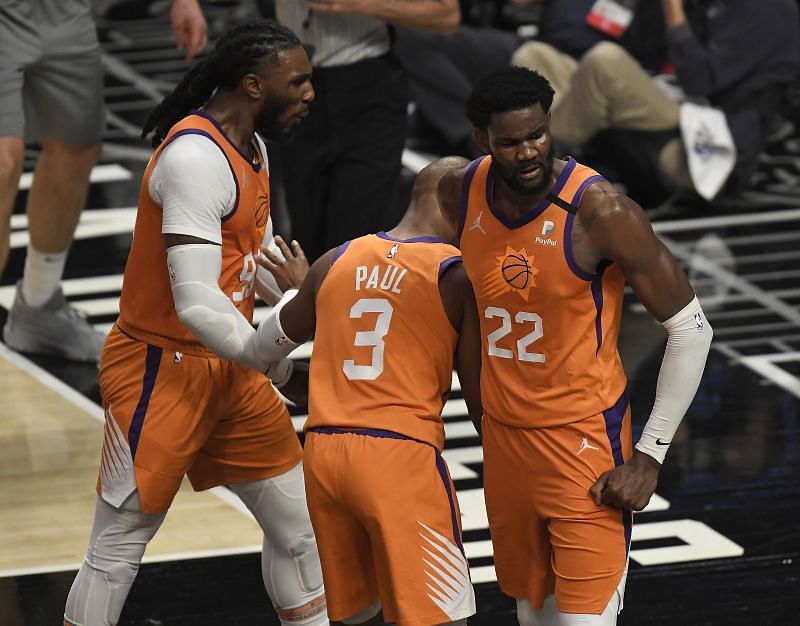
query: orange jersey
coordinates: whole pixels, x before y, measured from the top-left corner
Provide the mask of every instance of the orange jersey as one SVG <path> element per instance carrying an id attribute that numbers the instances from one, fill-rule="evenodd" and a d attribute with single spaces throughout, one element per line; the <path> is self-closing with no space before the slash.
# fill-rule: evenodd
<path id="1" fill-rule="evenodd" d="M 175 310 L 167 264 L 167 256 L 162 237 L 162 209 L 151 197 L 149 191 L 150 176 L 162 150 L 175 138 L 188 134 L 203 135 L 215 143 L 226 157 L 236 184 L 236 206 L 221 220 L 222 264 L 219 286 L 248 321 L 252 320 L 254 305 L 253 286 L 257 265 L 255 260 L 262 242 L 269 214 L 269 177 L 256 144 L 259 163 L 254 163 L 239 151 L 213 119 L 203 112 L 197 112 L 186 117 L 171 128 L 169 134 L 155 152 L 145 171 L 141 187 L 132 245 L 125 269 L 118 323 L 121 329 L 133 337 L 151 344 L 190 354 L 209 356 L 215 354 L 200 343 L 180 321 Z"/>
<path id="2" fill-rule="evenodd" d="M 594 171 L 569 158 L 549 197 L 557 196 L 562 207 L 545 198 L 530 214 L 513 221 L 493 207 L 494 171 L 490 155 L 472 162 L 465 179 L 462 196 L 460 242 L 465 268 L 474 288 L 481 321 L 483 350 L 481 388 L 484 413 L 509 426 L 533 428 L 568 424 L 602 412 L 614 405 L 625 389 L 626 379 L 617 348 L 625 278 L 617 265 L 603 265 L 593 274 L 586 273 L 574 262 L 571 240 L 575 209 L 588 186 L 603 179 Z"/>
<path id="3" fill-rule="evenodd" d="M 310 371 L 309 417 L 305 429 L 322 427 L 388 430 L 429 444 L 441 450 L 444 443 L 444 430 L 440 414 L 450 388 L 457 335 L 445 312 L 438 286 L 440 274 L 450 263 L 460 261 L 459 250 L 436 238 L 422 237 L 403 241 L 391 239 L 385 232 L 356 239 L 341 246 L 317 295 L 317 325 Z"/>

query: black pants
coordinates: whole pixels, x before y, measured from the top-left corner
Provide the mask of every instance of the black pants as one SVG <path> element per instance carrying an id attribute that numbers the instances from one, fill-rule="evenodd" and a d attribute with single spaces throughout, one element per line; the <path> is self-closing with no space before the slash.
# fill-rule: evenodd
<path id="1" fill-rule="evenodd" d="M 405 144 L 408 92 L 405 73 L 390 55 L 342 67 L 315 69 L 312 79 L 316 94 L 309 118 L 296 128 L 282 148 L 283 181 L 293 237 L 299 241 L 312 261 L 328 250 L 352 238 L 394 226 L 386 223 L 386 215 L 400 177 L 402 152 Z"/>
<path id="2" fill-rule="evenodd" d="M 421 114 L 439 133 L 445 141 L 449 151 L 475 158 L 479 154 L 472 144 L 473 127 L 466 115 L 466 101 L 478 79 L 490 71 L 509 65 L 512 54 L 524 41 L 514 33 L 488 28 L 475 28 L 461 25 L 455 34 L 447 36 L 408 29 L 398 28 L 394 52 L 408 73 L 412 96 Z"/>

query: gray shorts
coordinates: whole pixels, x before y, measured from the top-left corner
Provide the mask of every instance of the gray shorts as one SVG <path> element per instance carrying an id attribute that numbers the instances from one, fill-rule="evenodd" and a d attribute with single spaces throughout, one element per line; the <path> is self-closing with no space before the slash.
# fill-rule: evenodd
<path id="1" fill-rule="evenodd" d="M 49 137 L 74 145 L 87 145 L 102 139 L 104 126 L 103 91 L 103 73 L 100 50 L 89 0 L 3 0 L 0 4 L 0 136 L 17 136 L 33 142 Z"/>

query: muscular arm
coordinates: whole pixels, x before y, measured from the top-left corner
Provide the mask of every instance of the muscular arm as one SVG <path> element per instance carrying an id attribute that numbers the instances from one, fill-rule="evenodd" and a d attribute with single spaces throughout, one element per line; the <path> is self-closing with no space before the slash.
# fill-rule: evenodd
<path id="1" fill-rule="evenodd" d="M 447 172 L 440 180 L 438 186 L 438 200 L 441 212 L 444 217 L 453 228 L 457 230 L 459 223 L 461 211 L 461 196 L 463 183 L 469 163 L 465 158 L 464 166 Z"/>
<path id="2" fill-rule="evenodd" d="M 218 355 L 269 375 L 272 363 L 287 355 L 292 346 L 275 343 L 272 337 L 265 333 L 254 329 L 219 286 L 222 258 L 220 246 L 199 237 L 170 233 L 162 235 L 166 249 L 169 275 L 176 313 L 182 324 L 187 327 L 198 340 Z"/>
<path id="3" fill-rule="evenodd" d="M 445 34 L 451 34 L 455 32 L 460 22 L 460 9 L 458 0 L 371 0 L 311 0 L 308 4 L 310 9 L 322 13 L 363 15 L 377 18 L 394 25 Z"/>
<path id="4" fill-rule="evenodd" d="M 296 296 L 287 302 L 280 312 L 279 320 L 280 326 L 288 338 L 297 343 L 305 342 L 313 336 L 316 325 L 316 297 L 319 289 L 330 268 L 336 249 L 332 249 L 318 259 L 311 267 Z"/>
<path id="5" fill-rule="evenodd" d="M 713 334 L 683 270 L 662 242 L 658 240 L 641 208 L 634 202 L 605 183 L 590 188 L 581 204 L 579 215 L 581 226 L 586 232 L 586 246 L 597 261 L 604 259 L 617 263 L 642 304 L 667 330 L 669 337 L 657 385 L 656 400 L 633 457 L 624 465 L 602 475 L 591 489 L 595 501 L 626 509 L 640 510 L 645 507 L 656 487 L 658 472 L 672 438 L 692 400 L 700 381 Z"/>
<path id="6" fill-rule="evenodd" d="M 632 200 L 605 182 L 591 186 L 584 195 L 578 216 L 582 226 L 588 223 L 587 242 L 596 261 L 607 259 L 618 264 L 630 285 L 643 305 L 659 322 L 663 322 L 679 311 L 694 298 L 694 292 L 684 271 L 666 247 L 656 236 L 643 210 Z"/>
<path id="7" fill-rule="evenodd" d="M 308 402 L 309 364 L 304 361 L 294 361 L 293 370 L 289 379 L 284 385 L 280 387 L 280 393 L 287 398 L 297 406 L 306 407 Z"/>
<path id="8" fill-rule="evenodd" d="M 273 351 L 285 344 L 289 344 L 289 349 L 285 350 L 286 355 L 299 344 L 313 337 L 316 325 L 316 295 L 328 271 L 336 248 L 319 258 L 310 269 L 299 290 L 291 290 L 285 294 L 273 311 L 259 326 L 259 331 L 272 338 L 272 342 L 276 347 L 269 346 L 268 350 Z M 285 359 L 280 363 L 289 365 L 288 371 L 278 387 L 285 396 L 297 405 L 308 405 L 308 365 L 301 362 L 289 362 Z"/>
<path id="9" fill-rule="evenodd" d="M 173 31 L 179 50 L 186 50 L 185 62 L 189 63 L 196 55 L 204 50 L 207 44 L 207 23 L 197 0 L 173 0 L 170 15 Z"/>
<path id="10" fill-rule="evenodd" d="M 481 345 L 479 323 L 473 288 L 461 263 L 446 271 L 440 280 L 439 287 L 444 307 L 450 321 L 459 333 L 455 356 L 455 368 L 459 377 L 462 393 L 466 402 L 469 415 L 479 435 L 481 434 L 482 409 L 480 391 Z"/>

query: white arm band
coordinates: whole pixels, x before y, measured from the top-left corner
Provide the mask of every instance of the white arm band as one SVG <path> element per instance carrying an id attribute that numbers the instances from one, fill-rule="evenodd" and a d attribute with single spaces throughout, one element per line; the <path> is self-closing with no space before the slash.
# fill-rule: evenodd
<path id="1" fill-rule="evenodd" d="M 658 379 L 654 405 L 636 449 L 655 458 L 659 463 L 663 462 L 672 439 L 699 386 L 713 335 L 712 329 L 696 297 L 679 312 L 662 324 L 668 333 L 668 340 Z"/>
<path id="2" fill-rule="evenodd" d="M 284 358 L 278 361 L 270 363 L 268 370 L 265 373 L 270 379 L 275 388 L 280 389 L 285 386 L 293 374 L 294 366 L 294 362 L 292 359 Z"/>
<path id="3" fill-rule="evenodd" d="M 267 368 L 259 370 L 273 378 L 268 371 L 273 361 L 279 361 L 290 354 L 299 344 L 290 339 L 283 331 L 280 321 L 280 312 L 285 304 L 298 293 L 298 289 L 289 289 L 272 309 L 269 314 L 259 325 L 254 341 L 245 346 L 245 352 L 254 355 L 250 358 L 267 359 Z"/>
<path id="4" fill-rule="evenodd" d="M 289 353 L 297 345 L 289 341 L 279 342 L 272 332 L 256 331 L 219 287 L 218 282 L 221 270 L 221 247 L 208 244 L 190 244 L 175 246 L 168 249 L 167 260 L 176 312 L 180 320 L 195 336 L 199 341 L 219 355 L 261 372 L 267 372 L 272 361 L 278 361 Z M 276 314 L 274 311 L 261 326 Z"/>

